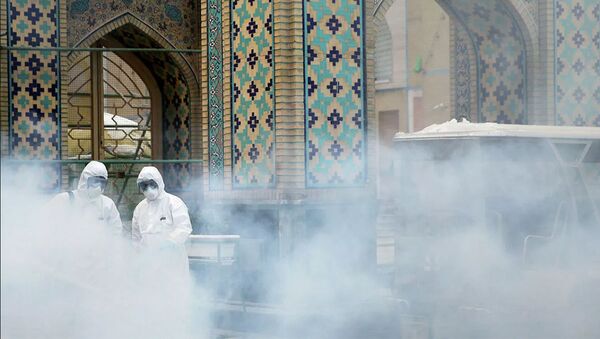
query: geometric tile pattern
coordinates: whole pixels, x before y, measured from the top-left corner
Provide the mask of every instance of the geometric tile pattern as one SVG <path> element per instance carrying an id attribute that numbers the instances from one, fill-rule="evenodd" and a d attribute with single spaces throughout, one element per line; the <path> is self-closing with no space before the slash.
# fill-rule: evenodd
<path id="1" fill-rule="evenodd" d="M 68 46 L 74 46 L 88 34 L 112 19 L 124 13 L 129 12 L 144 22 L 148 23 L 169 41 L 179 48 L 194 48 L 198 39 L 196 25 L 199 15 L 196 15 L 196 1 L 182 0 L 156 1 L 136 0 L 72 0 L 67 2 L 68 22 Z"/>
<path id="2" fill-rule="evenodd" d="M 223 189 L 224 169 L 224 141 L 223 130 L 224 126 L 223 97 L 223 61 L 222 28 L 222 5 L 220 0 L 208 0 L 208 27 L 207 31 L 208 49 L 208 85 L 208 110 L 209 116 L 208 141 L 209 165 L 208 163 L 209 175 L 209 188 L 212 190 L 218 190 Z"/>
<path id="3" fill-rule="evenodd" d="M 556 23 L 556 58 L 555 62 L 556 72 L 556 124 L 561 125 L 590 126 L 600 126 L 600 2 L 596 0 L 580 0 L 570 1 L 558 0 L 555 7 Z"/>
<path id="4" fill-rule="evenodd" d="M 471 43 L 467 34 L 459 24 L 456 24 L 454 28 L 454 72 L 454 87 L 455 105 L 454 109 L 456 118 L 465 117 L 470 121 L 474 121 L 471 115 L 471 60 L 469 52 Z"/>
<path id="5" fill-rule="evenodd" d="M 232 98 L 233 166 L 233 188 L 248 188 L 271 187 L 275 184 L 274 155 L 275 138 L 274 65 L 273 5 L 271 0 L 232 0 L 231 5 L 231 38 L 232 42 L 231 61 L 232 82 L 231 91 Z"/>
<path id="6" fill-rule="evenodd" d="M 60 155 L 59 121 L 60 113 L 60 56 L 57 52 L 39 51 L 14 51 L 9 53 L 8 67 L 9 79 L 10 152 L 13 157 L 24 159 L 58 159 Z M 8 17 L 9 45 L 13 46 L 46 47 L 57 47 L 59 43 L 58 2 L 52 1 L 8 1 Z"/>
<path id="7" fill-rule="evenodd" d="M 304 34 L 305 92 L 305 117 L 306 139 L 305 151 L 306 161 L 306 187 L 332 187 L 355 186 L 364 184 L 366 176 L 365 131 L 366 127 L 364 61 L 363 35 L 364 31 L 363 4 L 361 0 L 346 1 L 324 0 L 305 0 Z"/>
<path id="8" fill-rule="evenodd" d="M 484 122 L 512 123 L 521 124 L 527 123 L 527 95 L 526 52 L 524 38 L 516 20 L 503 1 L 497 0 L 476 1 L 472 0 L 438 0 L 457 16 L 459 21 L 463 23 L 468 31 L 477 56 L 477 81 L 479 121 Z"/>
<path id="9" fill-rule="evenodd" d="M 162 141 L 164 159 L 190 159 L 191 155 L 190 123 L 191 109 L 190 89 L 185 78 L 184 74 L 174 59 L 167 53 L 139 53 L 135 55 L 145 63 L 152 72 L 162 93 Z M 161 48 L 162 46 L 132 24 L 126 24 L 108 34 L 125 46 L 139 48 Z M 189 171 L 184 169 L 187 165 L 177 164 L 163 167 L 163 173 L 165 180 L 170 179 L 169 187 L 179 188 L 186 185 L 189 181 Z"/>

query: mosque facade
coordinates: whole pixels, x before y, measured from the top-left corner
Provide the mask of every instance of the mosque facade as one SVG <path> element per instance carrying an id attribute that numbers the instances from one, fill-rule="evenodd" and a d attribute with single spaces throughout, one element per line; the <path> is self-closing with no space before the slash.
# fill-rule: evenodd
<path id="1" fill-rule="evenodd" d="M 292 231 L 299 215 L 316 214 L 324 218 L 334 209 L 366 216 L 377 200 L 379 123 L 375 92 L 382 86 L 376 77 L 386 72 L 376 69 L 376 43 L 384 33 L 393 45 L 405 34 L 385 13 L 395 6 L 405 6 L 408 0 L 185 0 L 163 1 L 116 0 L 4 0 L 0 5 L 1 19 L 1 147 L 3 158 L 57 160 L 72 158 L 73 126 L 85 112 L 106 112 L 110 100 L 97 94 L 119 92 L 112 84 L 107 64 L 119 58 L 138 75 L 147 88 L 125 101 L 131 111 L 146 106 L 148 113 L 137 123 L 152 121 L 152 159 L 202 160 L 200 192 L 204 203 L 234 207 L 238 211 L 257 204 L 273 212 L 273 224 L 280 234 Z M 449 42 L 434 42 L 448 52 L 449 100 L 443 118 L 465 117 L 472 121 L 526 124 L 600 126 L 600 3 L 595 0 L 435 0 L 447 18 Z M 399 92 L 405 102 L 413 98 L 406 80 L 399 79 Z M 116 57 L 103 55 L 99 48 L 109 48 Z M 387 57 L 397 61 L 401 47 Z M 406 115 L 412 105 L 398 108 Z M 187 175 L 181 170 L 172 175 Z"/>

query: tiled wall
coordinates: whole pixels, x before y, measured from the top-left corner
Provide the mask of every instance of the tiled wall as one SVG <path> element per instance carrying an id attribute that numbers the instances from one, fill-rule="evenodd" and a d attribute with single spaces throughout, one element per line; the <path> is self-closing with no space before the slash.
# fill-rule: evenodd
<path id="1" fill-rule="evenodd" d="M 469 42 L 475 49 L 477 67 L 474 79 L 477 83 L 477 121 L 483 122 L 516 123 L 527 123 L 528 100 L 527 95 L 527 55 L 524 35 L 514 14 L 510 9 L 507 1 L 499 0 L 478 1 L 470 0 L 438 0 L 438 1 L 468 33 Z M 458 53 L 465 50 L 460 45 L 466 41 L 462 37 L 454 42 L 458 44 L 454 48 L 459 50 L 455 56 L 454 75 L 454 80 L 465 79 L 464 66 L 468 62 L 466 53 Z M 460 102 L 459 92 L 454 91 L 455 103 Z M 462 85 L 455 89 L 465 89 Z"/>
<path id="2" fill-rule="evenodd" d="M 363 38 L 364 34 L 363 5 L 361 0 L 347 1 L 306 0 L 304 4 L 305 11 L 304 24 L 305 57 L 306 183 L 307 187 L 326 187 L 355 186 L 364 184 L 366 176 L 366 126 L 364 98 L 365 91 Z"/>
<path id="3" fill-rule="evenodd" d="M 556 82 L 556 124 L 561 125 L 592 126 L 600 126 L 600 2 L 596 0 L 575 0 L 571 1 L 557 0 L 555 4 L 556 32 L 555 38 L 556 50 L 555 54 Z"/>
<path id="4" fill-rule="evenodd" d="M 268 0 L 232 0 L 231 5 L 231 41 L 232 45 L 231 62 L 232 81 L 231 94 L 232 98 L 233 170 L 233 187 L 238 188 L 256 188 L 273 187 L 275 183 L 275 165 L 274 161 L 275 141 L 274 67 L 273 10 L 272 2 Z"/>
<path id="5" fill-rule="evenodd" d="M 457 21 L 461 21 L 469 30 L 470 45 L 475 47 L 476 59 L 476 76 L 470 75 L 477 84 L 477 104 L 481 112 L 478 121 L 533 123 L 584 126 L 600 126 L 600 62 L 597 62 L 600 51 L 600 3 L 595 0 L 547 0 L 501 1 L 437 0 L 446 8 L 457 14 Z M 453 45 L 453 102 L 456 115 L 466 115 L 464 107 L 460 103 L 466 101 L 464 82 L 467 75 L 465 65 L 470 61 L 464 51 L 465 36 L 457 33 Z M 525 49 L 527 33 L 533 44 L 529 49 Z M 515 17 L 515 11 L 508 10 L 513 4 L 521 18 Z M 528 86 L 530 91 L 523 91 L 523 86 Z M 505 114 L 510 110 L 517 114 Z M 492 9 L 497 9 L 493 14 L 489 14 Z M 522 54 L 528 59 L 525 63 Z"/>
<path id="6" fill-rule="evenodd" d="M 8 151 L 14 158 L 31 159 L 58 159 L 60 155 L 60 127 L 61 91 L 61 62 L 59 53 L 51 51 L 12 51 L 8 57 L 8 81 L 3 80 L 3 84 L 8 83 L 8 112 L 9 142 Z M 58 2 L 52 1 L 9 1 L 7 14 L 8 22 L 8 42 L 9 46 L 28 47 L 59 47 L 60 31 L 59 15 L 60 11 Z"/>
<path id="7" fill-rule="evenodd" d="M 196 49 L 199 43 L 198 14 L 197 1 L 191 0 L 150 1 L 140 0 L 115 0 L 111 1 L 101 0 L 68 0 L 67 4 L 68 18 L 68 46 L 76 46 L 91 33 L 99 29 L 116 18 L 125 14 L 131 15 L 152 27 L 156 33 L 168 41 L 168 47 L 184 49 Z M 195 62 L 194 54 L 183 54 L 189 62 Z M 197 72 L 195 66 L 193 71 Z"/>
<path id="8" fill-rule="evenodd" d="M 17 158 L 26 158 L 57 159 L 61 158 L 61 147 L 64 143 L 66 130 L 60 123 L 66 116 L 61 107 L 61 92 L 62 72 L 67 66 L 61 63 L 61 54 L 56 51 L 12 51 L 7 60 L 9 95 L 3 99 L 3 109 L 6 101 L 7 112 L 3 111 L 3 126 L 8 122 L 9 135 L 5 152 Z M 187 159 L 192 157 L 191 117 L 192 100 L 189 81 L 186 77 L 194 73 L 190 70 L 186 74 L 177 62 L 166 53 L 140 53 L 139 57 L 153 72 L 161 88 L 163 108 L 163 157 L 169 159 Z M 58 2 L 16 1 L 9 2 L 5 18 L 10 29 L 8 41 L 12 46 L 43 47 L 57 47 L 66 45 L 66 12 L 64 1 L 60 10 Z M 147 35 L 145 30 L 137 28 L 132 25 L 126 25 L 108 34 L 127 47 L 154 48 L 166 47 L 158 44 Z M 183 185 L 188 179 L 189 172 L 171 168 L 177 185 Z M 105 34 L 119 26 L 114 22 Z M 63 43 L 59 44 L 59 37 L 63 37 Z"/>

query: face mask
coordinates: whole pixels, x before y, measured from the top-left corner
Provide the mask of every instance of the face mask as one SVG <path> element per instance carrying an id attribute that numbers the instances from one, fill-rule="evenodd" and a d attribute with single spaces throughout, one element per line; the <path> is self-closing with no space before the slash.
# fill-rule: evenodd
<path id="1" fill-rule="evenodd" d="M 146 198 L 147 199 L 151 201 L 156 199 L 157 198 L 159 193 L 157 188 L 147 188 L 147 189 L 143 191 L 143 193 Z"/>
<path id="2" fill-rule="evenodd" d="M 87 181 L 87 186 L 88 188 L 99 187 L 103 190 L 106 188 L 107 184 L 107 180 L 105 177 L 99 176 L 92 176 L 94 177 L 89 177 Z"/>
<path id="3" fill-rule="evenodd" d="M 146 189 L 151 188 L 157 189 L 158 188 L 158 184 L 153 180 L 146 180 L 144 181 L 138 182 L 138 186 L 141 191 L 145 191 Z"/>
<path id="4" fill-rule="evenodd" d="M 93 199 L 95 199 L 99 197 L 102 193 L 102 188 L 100 187 L 91 187 L 86 190 L 88 198 Z"/>

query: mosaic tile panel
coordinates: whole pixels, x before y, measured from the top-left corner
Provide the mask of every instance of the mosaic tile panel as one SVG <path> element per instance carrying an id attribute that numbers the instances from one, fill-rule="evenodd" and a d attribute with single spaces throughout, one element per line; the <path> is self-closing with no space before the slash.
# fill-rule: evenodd
<path id="1" fill-rule="evenodd" d="M 223 130 L 224 126 L 223 87 L 223 57 L 222 34 L 222 8 L 221 1 L 217 0 L 208 0 L 208 40 L 208 99 L 209 121 L 209 162 L 208 166 L 209 170 L 209 189 L 214 190 L 223 189 L 224 171 L 224 141 Z"/>
<path id="2" fill-rule="evenodd" d="M 190 127 L 191 109 L 190 90 L 184 75 L 175 60 L 167 53 L 135 53 L 152 71 L 162 92 L 163 118 L 163 159 L 190 159 L 191 153 Z M 161 48 L 161 46 L 133 25 L 126 25 L 110 33 L 110 36 L 126 46 L 142 48 Z M 182 164 L 176 164 L 171 166 L 164 166 L 163 173 L 166 181 L 170 181 L 168 187 L 180 188 L 188 184 L 190 179 L 189 166 Z"/>
<path id="3" fill-rule="evenodd" d="M 273 32 L 273 6 L 271 0 L 233 0 L 231 4 L 232 76 L 232 84 L 231 93 L 232 97 L 233 167 L 233 188 L 272 187 L 275 183 L 274 155 L 275 139 L 274 83 Z"/>
<path id="4" fill-rule="evenodd" d="M 11 155 L 16 158 L 27 159 L 58 159 L 60 155 L 60 56 L 57 52 L 41 51 L 14 51 L 9 54 L 8 64 L 10 91 L 9 95 L 10 135 L 10 143 Z M 8 42 L 10 46 L 47 47 L 59 47 L 59 10 L 58 3 L 54 1 L 8 1 L 8 23 L 9 37 Z"/>
<path id="5" fill-rule="evenodd" d="M 472 79 L 471 70 L 471 61 L 469 51 L 471 43 L 467 34 L 462 27 L 458 25 L 454 25 L 454 61 L 454 93 L 455 99 L 454 110 L 456 118 L 465 117 L 470 121 L 474 121 L 471 114 L 471 83 Z"/>
<path id="6" fill-rule="evenodd" d="M 305 0 L 304 34 L 305 38 L 305 80 L 306 176 L 306 186 L 311 187 L 337 187 L 361 185 L 365 183 L 366 162 L 365 133 L 366 115 L 364 101 L 364 56 L 363 39 L 364 27 L 362 1 Z"/>
<path id="7" fill-rule="evenodd" d="M 483 122 L 513 123 L 520 124 L 527 123 L 527 80 L 526 53 L 524 37 L 515 19 L 502 0 L 479 1 L 475 0 L 438 0 L 445 8 L 452 12 L 468 31 L 476 52 L 477 60 L 478 121 Z"/>
<path id="8" fill-rule="evenodd" d="M 124 13 L 129 12 L 150 25 L 178 48 L 194 48 L 197 44 L 197 28 L 196 1 L 182 0 L 156 1 L 134 0 L 69 0 L 67 4 L 68 18 L 68 42 L 70 46 L 74 46 L 86 36 L 112 19 Z"/>
<path id="9" fill-rule="evenodd" d="M 556 58 L 555 62 L 556 72 L 556 124 L 561 125 L 592 126 L 600 126 L 600 3 L 596 0 L 584 0 L 568 1 L 558 0 L 555 7 L 556 23 Z"/>

